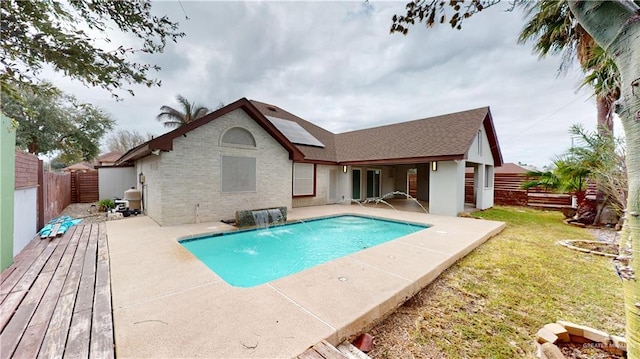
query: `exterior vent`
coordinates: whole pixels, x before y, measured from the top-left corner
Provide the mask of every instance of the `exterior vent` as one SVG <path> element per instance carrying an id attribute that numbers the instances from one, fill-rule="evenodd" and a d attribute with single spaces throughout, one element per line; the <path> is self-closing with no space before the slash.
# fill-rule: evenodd
<path id="1" fill-rule="evenodd" d="M 276 108 L 272 106 L 268 106 L 267 109 L 274 112 L 277 112 L 277 109 Z"/>

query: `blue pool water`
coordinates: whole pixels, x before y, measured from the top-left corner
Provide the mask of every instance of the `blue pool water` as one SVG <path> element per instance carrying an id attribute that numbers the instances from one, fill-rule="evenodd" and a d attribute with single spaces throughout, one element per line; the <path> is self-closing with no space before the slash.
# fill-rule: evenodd
<path id="1" fill-rule="evenodd" d="M 180 243 L 229 284 L 238 287 L 250 287 L 265 283 L 306 269 L 314 266 L 427 228 L 427 226 L 349 215 L 344 215 L 266 228 L 218 234 L 211 236 L 180 241 Z"/>

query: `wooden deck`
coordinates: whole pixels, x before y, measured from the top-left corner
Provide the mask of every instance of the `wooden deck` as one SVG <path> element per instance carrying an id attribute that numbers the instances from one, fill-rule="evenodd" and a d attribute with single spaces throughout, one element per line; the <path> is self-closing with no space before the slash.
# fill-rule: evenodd
<path id="1" fill-rule="evenodd" d="M 348 342 L 341 343 L 337 348 L 324 340 L 305 351 L 295 359 L 372 359 Z"/>
<path id="2" fill-rule="evenodd" d="M 105 223 L 73 226 L 64 235 L 49 239 L 36 238 L 14 259 L 14 263 L 0 274 L 0 359 L 9 358 L 114 358 L 114 341 L 108 249 Z"/>

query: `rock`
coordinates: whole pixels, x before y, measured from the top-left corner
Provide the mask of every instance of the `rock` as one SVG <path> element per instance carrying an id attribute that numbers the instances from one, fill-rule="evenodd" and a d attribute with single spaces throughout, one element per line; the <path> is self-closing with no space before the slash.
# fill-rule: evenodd
<path id="1" fill-rule="evenodd" d="M 604 344 L 608 344 L 609 342 L 610 335 L 607 333 L 596 329 L 585 327 L 584 332 L 584 337 L 593 341 Z"/>
<path id="2" fill-rule="evenodd" d="M 541 347 L 542 349 L 543 354 L 549 359 L 565 359 L 565 357 L 557 346 L 551 343 L 547 342 L 548 343 L 543 343 Z"/>
<path id="3" fill-rule="evenodd" d="M 545 328 L 557 336 L 559 341 L 567 343 L 568 342 L 570 342 L 570 337 L 568 331 L 561 325 L 557 323 L 551 323 L 544 325 L 543 329 L 544 328 Z"/>
<path id="4" fill-rule="evenodd" d="M 538 331 L 536 335 L 537 337 L 537 342 L 542 344 L 545 343 L 549 342 L 553 344 L 554 343 L 558 340 L 558 338 L 554 333 L 547 329 L 543 327 Z"/>
<path id="5" fill-rule="evenodd" d="M 372 349 L 373 343 L 373 336 L 372 336 L 368 333 L 362 333 L 353 343 L 353 345 L 363 352 L 368 352 Z"/>
<path id="6" fill-rule="evenodd" d="M 121 219 L 123 218 L 123 214 L 119 212 L 115 212 L 117 213 L 108 213 L 107 218 L 107 220 L 116 220 Z"/>
<path id="7" fill-rule="evenodd" d="M 565 328 L 565 329 L 570 335 L 575 336 L 579 336 L 583 337 L 584 336 L 584 332 L 585 326 L 566 321 L 557 321 L 558 324 Z"/>

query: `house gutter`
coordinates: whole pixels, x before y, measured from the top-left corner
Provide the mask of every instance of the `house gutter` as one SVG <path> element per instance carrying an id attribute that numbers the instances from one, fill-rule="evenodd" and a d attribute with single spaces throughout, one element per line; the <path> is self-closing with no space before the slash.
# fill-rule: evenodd
<path id="1" fill-rule="evenodd" d="M 465 159 L 465 154 L 458 154 L 456 155 L 437 156 L 425 157 L 399 158 L 382 159 L 368 160 L 362 160 L 342 161 L 338 162 L 338 165 L 350 165 L 354 166 L 361 165 L 390 165 L 413 164 L 420 164 L 437 161 L 461 160 Z"/>

